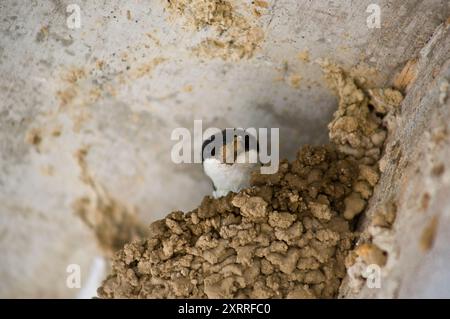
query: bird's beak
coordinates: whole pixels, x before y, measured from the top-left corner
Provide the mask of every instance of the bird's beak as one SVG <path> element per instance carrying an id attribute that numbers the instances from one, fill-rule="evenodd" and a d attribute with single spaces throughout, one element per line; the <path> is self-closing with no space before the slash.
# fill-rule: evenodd
<path id="1" fill-rule="evenodd" d="M 239 137 L 234 137 L 233 143 L 229 143 L 223 146 L 222 151 L 222 161 L 227 164 L 232 164 L 236 162 L 237 158 L 238 155 L 241 150 L 241 144 L 239 140 Z"/>

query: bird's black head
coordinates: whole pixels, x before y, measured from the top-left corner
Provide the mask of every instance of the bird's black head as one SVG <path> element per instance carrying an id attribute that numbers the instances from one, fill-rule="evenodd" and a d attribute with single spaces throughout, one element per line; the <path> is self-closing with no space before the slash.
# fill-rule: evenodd
<path id="1" fill-rule="evenodd" d="M 232 148 L 236 157 L 237 153 L 242 152 L 242 151 L 247 152 L 254 149 L 259 153 L 259 145 L 257 140 L 255 136 L 243 129 L 235 128 L 227 128 L 211 136 L 203 142 L 202 147 L 202 162 L 208 158 L 216 158 L 224 162 L 226 151 L 224 150 Z"/>

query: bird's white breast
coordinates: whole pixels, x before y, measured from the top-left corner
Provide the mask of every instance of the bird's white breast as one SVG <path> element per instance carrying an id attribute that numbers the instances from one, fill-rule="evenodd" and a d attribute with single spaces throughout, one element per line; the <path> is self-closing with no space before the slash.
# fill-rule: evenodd
<path id="1" fill-rule="evenodd" d="M 250 186 L 250 180 L 251 172 L 260 166 L 258 163 L 236 163 L 229 165 L 222 163 L 217 158 L 207 158 L 203 163 L 204 171 L 212 180 L 217 190 L 212 194 L 216 197 L 225 196 L 229 191 L 237 192 L 242 189 Z M 248 152 L 255 152 L 257 151 L 251 150 Z M 243 152 L 241 156 L 246 156 Z"/>

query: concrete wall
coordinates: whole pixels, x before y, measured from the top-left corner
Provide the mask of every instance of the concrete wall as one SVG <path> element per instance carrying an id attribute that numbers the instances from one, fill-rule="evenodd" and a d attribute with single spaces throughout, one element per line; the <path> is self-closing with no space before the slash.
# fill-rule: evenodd
<path id="1" fill-rule="evenodd" d="M 390 121 L 391 134 L 386 145 L 384 157 L 380 162 L 383 173 L 371 199 L 367 213 L 360 226 L 362 241 L 371 240 L 387 253 L 387 263 L 381 270 L 380 288 L 371 289 L 365 283 L 356 289 L 347 281 L 341 287 L 342 297 L 361 298 L 450 298 L 450 274 L 448 266 L 450 251 L 448 244 L 450 239 L 450 169 L 449 165 L 450 147 L 450 100 L 449 96 L 450 66 L 450 19 L 444 24 L 439 27 L 425 47 L 419 53 L 415 70 L 416 76 L 410 83 L 399 114 Z M 375 227 L 373 221 L 375 216 L 387 208 L 396 210 L 396 219 L 391 229 Z"/>

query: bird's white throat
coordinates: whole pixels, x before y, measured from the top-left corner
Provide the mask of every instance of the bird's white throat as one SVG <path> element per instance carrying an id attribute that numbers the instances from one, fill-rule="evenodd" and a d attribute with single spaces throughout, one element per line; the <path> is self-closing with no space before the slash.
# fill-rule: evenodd
<path id="1" fill-rule="evenodd" d="M 214 197 L 219 197 L 224 196 L 230 192 L 239 192 L 240 190 L 250 186 L 250 182 L 251 172 L 259 167 L 259 163 L 239 163 L 227 164 L 223 163 L 216 158 L 208 158 L 204 160 L 203 165 L 205 173 L 210 177 L 216 189 L 213 194 Z M 239 155 L 240 156 L 246 156 L 246 152 Z M 251 150 L 248 152 L 256 152 L 255 150 Z"/>

